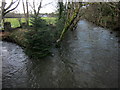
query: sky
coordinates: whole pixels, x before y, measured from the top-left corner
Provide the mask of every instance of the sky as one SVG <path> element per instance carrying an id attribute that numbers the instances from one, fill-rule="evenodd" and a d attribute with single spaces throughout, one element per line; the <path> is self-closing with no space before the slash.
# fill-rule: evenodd
<path id="1" fill-rule="evenodd" d="M 45 7 L 41 8 L 40 13 L 51 13 L 56 11 L 57 3 L 58 0 L 44 0 L 42 1 L 42 6 L 46 5 L 46 4 L 48 4 L 47 6 L 45 6 Z M 84 1 L 84 2 L 88 2 L 89 1 L 89 2 L 96 2 L 97 1 L 98 2 L 102 1 L 103 2 L 103 1 L 120 1 L 120 0 L 73 0 L 73 1 Z M 17 7 L 17 9 L 13 10 L 16 11 L 17 13 L 23 13 L 23 5 L 22 5 L 22 2 L 20 2 L 19 6 Z M 28 0 L 29 2 L 32 5 L 32 3 L 34 1 L 36 2 L 36 8 L 38 3 L 39 4 L 39 2 L 40 0 Z M 8 6 L 10 3 L 11 0 L 5 0 L 7 2 L 7 5 L 6 6 Z M 31 11 L 32 9 L 31 9 L 31 6 L 29 10 Z M 48 4 L 49 3 L 51 2 L 51 4 Z M 63 1 L 66 1 L 66 0 L 63 0 Z M 14 5 L 13 7 L 16 6 Z M 60 2 L 61 0 L 59 0 Z M 13 1 L 16 1 L 16 0 Z M 72 0 L 69 1 L 72 1 Z M 1 0 L 0 0 L 1 1 Z M 22 1 L 22 0 L 21 0 Z M 68 0 L 67 1 L 68 1 Z"/>
<path id="2" fill-rule="evenodd" d="M 40 13 L 51 13 L 56 11 L 56 7 L 57 7 L 57 0 L 44 0 L 42 1 L 42 6 L 44 6 L 43 8 L 41 8 Z M 22 5 L 22 2 L 20 2 L 19 6 L 14 11 L 18 13 L 25 13 L 23 12 L 23 5 Z M 38 5 L 40 0 L 34 0 L 35 1 L 35 4 L 37 9 L 37 8 Z M 7 3 L 6 6 L 8 6 L 10 3 L 11 0 L 6 0 Z M 32 5 L 33 0 L 28 0 L 29 2 Z M 32 10 L 30 6 L 30 12 Z M 14 5 L 13 7 L 16 6 Z M 48 3 L 50 3 L 49 5 Z M 46 5 L 47 3 L 48 5 Z M 44 6 L 45 4 L 46 6 Z M 15 0 L 14 0 L 15 1 Z M 22 0 L 21 0 L 22 1 Z"/>

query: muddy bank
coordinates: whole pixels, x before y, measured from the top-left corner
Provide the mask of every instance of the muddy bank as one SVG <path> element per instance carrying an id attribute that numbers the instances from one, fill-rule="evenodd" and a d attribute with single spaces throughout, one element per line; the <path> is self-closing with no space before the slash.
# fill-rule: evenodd
<path id="1" fill-rule="evenodd" d="M 117 88 L 118 86 L 118 54 L 119 50 L 118 39 L 115 35 L 115 33 L 111 34 L 109 30 L 106 30 L 100 27 L 98 27 L 86 21 L 80 21 L 78 24 L 77 30 L 73 32 L 68 32 L 63 42 L 62 46 L 59 51 L 56 47 L 52 49 L 53 55 L 40 60 L 32 60 L 28 58 L 25 54 L 23 49 L 17 45 L 12 43 L 4 42 L 2 43 L 2 47 L 1 52 L 2 50 L 3 65 L 2 70 L 3 68 L 3 78 L 2 76 L 3 81 L 2 86 L 3 84 L 3 88 L 76 88 Z"/>

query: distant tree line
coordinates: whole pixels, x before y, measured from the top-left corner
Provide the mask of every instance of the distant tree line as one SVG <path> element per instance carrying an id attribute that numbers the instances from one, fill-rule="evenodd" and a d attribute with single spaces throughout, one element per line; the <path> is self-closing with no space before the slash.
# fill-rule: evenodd
<path id="1" fill-rule="evenodd" d="M 5 18 L 25 18 L 24 14 L 21 14 L 12 12 L 7 14 L 6 13 Z M 40 13 L 39 16 L 44 17 L 46 15 L 48 17 L 56 17 L 57 15 L 58 14 L 50 13 Z M 28 14 L 31 16 L 33 14 Z"/>
<path id="2" fill-rule="evenodd" d="M 6 14 L 5 18 L 24 18 L 24 14 L 19 14 L 12 12 L 7 14 Z"/>

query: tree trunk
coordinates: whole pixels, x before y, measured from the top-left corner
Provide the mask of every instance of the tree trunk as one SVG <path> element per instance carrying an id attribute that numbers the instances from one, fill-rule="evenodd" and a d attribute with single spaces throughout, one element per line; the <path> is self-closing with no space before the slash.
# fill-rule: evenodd
<path id="1" fill-rule="evenodd" d="M 120 32 L 120 0 L 118 3 L 118 10 L 119 8 L 118 17 L 118 27 Z"/>
<path id="2" fill-rule="evenodd" d="M 67 30 L 75 28 L 78 21 L 79 14 L 81 5 L 79 2 L 79 6 L 77 6 L 77 2 L 74 7 L 74 9 L 72 13 L 73 13 L 71 17 L 69 12 L 71 12 L 71 10 L 69 10 L 70 8 L 69 6 L 68 11 L 67 15 L 68 13 L 67 17 L 68 15 L 68 20 L 67 20 L 63 30 L 62 31 L 60 37 L 57 41 L 58 42 L 60 42 L 62 39 L 64 35 Z M 69 2 L 69 4 L 70 4 L 70 3 Z"/>
<path id="3" fill-rule="evenodd" d="M 28 27 L 29 25 L 29 15 L 28 4 L 28 0 L 26 0 L 26 11 L 27 9 L 26 18 L 26 23 Z"/>
<path id="4" fill-rule="evenodd" d="M 2 24 L 4 28 L 5 19 L 4 21 L 4 19 L 5 15 L 10 12 L 16 9 L 18 6 L 20 2 L 20 0 L 16 0 L 14 3 L 13 0 L 11 0 L 10 4 L 6 7 L 6 1 L 4 0 L 2 0 L 2 4 L 1 8 L 2 16 L 1 14 L 2 18 L 1 16 L 2 20 Z M 15 7 L 11 8 L 13 5 L 14 7 L 14 5 L 17 1 L 17 5 Z"/>
<path id="5" fill-rule="evenodd" d="M 25 4 L 23 0 L 22 0 L 23 8 L 25 18 L 27 27 L 29 24 L 29 17 L 28 4 L 28 0 L 26 0 L 26 7 L 25 9 Z"/>
<path id="6" fill-rule="evenodd" d="M 0 12 L 0 30 L 2 26 L 2 6 L 0 9 L 1 9 Z"/>
<path id="7" fill-rule="evenodd" d="M 1 11 L 2 12 L 1 17 L 2 26 L 4 26 L 5 21 L 4 18 L 4 9 L 6 4 L 4 0 L 2 0 L 2 4 Z"/>

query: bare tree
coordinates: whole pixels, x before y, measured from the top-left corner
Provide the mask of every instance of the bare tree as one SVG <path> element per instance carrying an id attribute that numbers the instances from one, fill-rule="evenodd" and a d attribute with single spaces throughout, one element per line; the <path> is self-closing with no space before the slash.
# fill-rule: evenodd
<path id="1" fill-rule="evenodd" d="M 25 16 L 26 24 L 29 25 L 29 11 L 30 9 L 29 9 L 29 5 L 31 8 L 32 9 L 35 16 L 37 17 L 39 14 L 40 13 L 40 10 L 43 7 L 47 6 L 47 5 L 51 4 L 52 2 L 49 3 L 42 6 L 42 2 L 43 0 L 39 0 L 38 2 L 35 1 L 35 0 L 33 0 L 32 4 L 30 2 L 28 2 L 28 0 L 22 0 L 22 4 L 23 4 L 24 17 Z M 36 3 L 38 3 L 36 4 Z M 38 5 L 37 5 L 38 4 Z"/>
<path id="2" fill-rule="evenodd" d="M 6 4 L 7 4 L 5 0 L 2 0 L 2 8 L 1 6 L 2 16 L 3 21 L 4 23 L 4 18 L 6 14 L 16 9 L 18 6 L 20 2 L 20 0 L 16 0 L 16 1 L 11 0 L 11 2 L 6 8 Z M 11 7 L 15 5 L 16 3 L 16 6 L 12 8 Z"/>
<path id="3" fill-rule="evenodd" d="M 29 25 L 29 7 L 28 7 L 28 0 L 26 0 L 26 1 L 25 0 L 22 0 L 22 4 L 23 4 L 23 11 L 24 11 L 25 20 L 26 20 L 27 27 Z M 25 2 L 24 1 L 25 1 Z M 26 4 L 25 3 L 26 3 Z"/>
<path id="4" fill-rule="evenodd" d="M 38 4 L 37 10 L 36 8 L 35 1 L 33 0 L 32 6 L 29 2 L 29 4 L 33 11 L 35 16 L 38 16 L 41 8 L 42 7 L 41 4 L 42 6 L 42 1 L 44 0 L 40 0 L 39 2 L 39 6 Z"/>
<path id="5" fill-rule="evenodd" d="M 45 5 L 42 5 L 43 0 L 41 0 L 38 2 L 38 5 L 36 5 L 36 3 L 35 0 L 33 0 L 32 4 L 31 3 L 29 3 L 30 7 L 32 8 L 33 11 L 35 16 L 38 16 L 40 12 L 41 8 L 45 7 L 46 6 L 52 3 L 52 2 L 46 4 Z M 37 6 L 37 7 L 36 6 Z"/>

